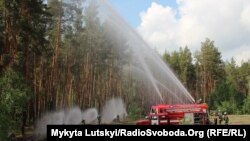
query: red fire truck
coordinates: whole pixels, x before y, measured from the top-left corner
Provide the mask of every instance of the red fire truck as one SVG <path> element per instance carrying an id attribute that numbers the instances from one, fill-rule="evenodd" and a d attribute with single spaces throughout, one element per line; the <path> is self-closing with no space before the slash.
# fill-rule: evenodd
<path id="1" fill-rule="evenodd" d="M 160 105 L 152 106 L 150 111 L 148 115 L 143 119 L 137 121 L 135 125 L 176 125 L 185 124 L 204 125 L 209 124 L 209 120 L 207 111 L 208 107 L 207 104 L 181 104 L 171 105 L 167 105 L 163 104 L 165 105 Z"/>

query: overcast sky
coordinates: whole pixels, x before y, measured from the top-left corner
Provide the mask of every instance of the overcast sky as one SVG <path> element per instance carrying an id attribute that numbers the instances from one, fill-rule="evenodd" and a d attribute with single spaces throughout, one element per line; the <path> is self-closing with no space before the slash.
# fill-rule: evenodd
<path id="1" fill-rule="evenodd" d="M 205 38 L 209 38 L 214 41 L 216 46 L 222 54 L 223 60 L 230 60 L 233 56 L 237 63 L 240 64 L 242 60 L 247 61 L 250 57 L 250 0 L 108 0 L 126 21 L 138 31 L 147 42 L 161 54 L 166 50 L 170 52 L 178 50 L 180 46 L 188 46 L 191 50 L 193 52 L 200 49 L 201 42 L 205 41 Z"/>

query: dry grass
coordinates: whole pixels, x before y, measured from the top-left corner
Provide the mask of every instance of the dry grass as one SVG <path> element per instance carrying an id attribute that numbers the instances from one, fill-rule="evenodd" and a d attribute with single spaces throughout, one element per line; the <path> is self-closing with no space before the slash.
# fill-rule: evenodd
<path id="1" fill-rule="evenodd" d="M 250 115 L 228 115 L 229 119 L 229 125 L 250 125 Z M 134 120 L 126 120 L 128 121 L 121 123 L 124 124 L 128 124 L 132 125 L 136 123 L 135 122 Z M 210 119 L 213 123 L 213 118 L 211 117 L 210 118 Z M 224 123 L 225 122 L 221 123 L 224 124 Z"/>
<path id="2" fill-rule="evenodd" d="M 250 125 L 250 115 L 229 115 L 229 124 L 232 125 Z"/>

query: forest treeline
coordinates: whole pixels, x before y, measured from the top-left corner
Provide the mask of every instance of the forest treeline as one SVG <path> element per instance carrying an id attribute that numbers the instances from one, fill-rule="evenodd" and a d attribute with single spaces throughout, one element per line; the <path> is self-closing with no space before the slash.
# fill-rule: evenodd
<path id="1" fill-rule="evenodd" d="M 121 97 L 125 102 L 130 116 L 137 117 L 145 113 L 149 109 L 145 105 L 149 100 L 145 94 L 144 85 L 134 79 L 131 73 L 124 73 L 123 65 L 128 62 L 123 60 L 115 45 L 122 43 L 119 39 L 110 39 L 105 30 L 110 28 L 98 18 L 98 13 L 97 6 L 92 0 L 86 5 L 83 0 L 0 0 L 0 101 L 0 137 L 4 138 L 11 129 L 20 130 L 24 133 L 24 127 L 35 123 L 44 113 L 74 106 L 78 106 L 83 109 L 95 107 L 100 111 L 105 101 L 113 97 Z M 163 57 L 196 100 L 202 98 L 203 101 L 208 103 L 212 110 L 220 109 L 232 114 L 250 114 L 250 98 L 249 92 L 250 76 L 250 62 L 244 62 L 241 66 L 237 66 L 234 60 L 224 62 L 221 58 L 221 54 L 215 46 L 213 40 L 207 39 L 201 44 L 200 51 L 192 55 L 188 47 L 182 48 L 178 51 L 170 53 L 166 52 Z"/>
<path id="2" fill-rule="evenodd" d="M 205 41 L 201 42 L 201 49 L 192 54 L 186 45 L 186 47 L 180 47 L 179 51 L 175 51 L 171 53 L 165 52 L 163 58 L 171 67 L 182 82 L 188 90 L 193 96 L 196 100 L 200 99 L 208 104 L 210 110 L 217 110 L 224 111 L 230 114 L 249 114 L 249 109 L 250 105 L 249 101 L 250 97 L 249 93 L 250 83 L 250 61 L 242 63 L 239 67 L 233 58 L 228 61 L 223 61 L 221 58 L 221 54 L 213 41 L 207 38 Z"/>

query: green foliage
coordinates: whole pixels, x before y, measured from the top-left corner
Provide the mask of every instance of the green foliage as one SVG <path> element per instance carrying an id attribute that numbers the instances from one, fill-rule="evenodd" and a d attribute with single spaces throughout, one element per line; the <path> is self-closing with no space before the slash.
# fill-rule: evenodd
<path id="1" fill-rule="evenodd" d="M 19 127 L 20 127 L 21 119 L 21 114 L 29 97 L 28 96 L 29 90 L 23 78 L 17 73 L 13 71 L 8 71 L 7 73 L 0 77 L 0 128 L 0 139 L 5 138 L 8 132 Z"/>
<path id="2" fill-rule="evenodd" d="M 250 87 L 250 61 L 246 62 L 242 63 L 242 64 L 237 70 L 239 74 L 237 78 L 239 91 L 241 91 L 245 96 L 249 95 Z"/>
<path id="3" fill-rule="evenodd" d="M 194 69 L 194 65 L 192 63 L 192 55 L 190 51 L 187 46 L 184 49 L 180 48 L 180 54 L 179 59 L 181 73 L 180 71 L 180 78 L 185 86 L 191 90 L 193 86 L 192 87 L 192 83 L 194 80 L 194 74 L 195 76 Z"/>
<path id="4" fill-rule="evenodd" d="M 194 69 L 194 65 L 192 63 L 192 55 L 190 51 L 187 46 L 184 48 L 180 47 L 179 51 L 174 51 L 174 52 L 170 54 L 166 52 L 163 55 L 163 60 L 170 65 L 170 66 L 174 71 L 180 79 L 186 88 L 187 87 L 191 92 L 193 88 L 194 77 L 195 75 Z"/>
<path id="5" fill-rule="evenodd" d="M 217 107 L 217 111 L 227 112 L 229 114 L 239 114 L 240 112 L 240 111 L 237 106 L 236 103 L 232 103 L 231 101 L 223 101 L 219 103 L 221 104 Z"/>
<path id="6" fill-rule="evenodd" d="M 130 105 L 129 105 L 128 109 L 129 113 L 128 114 L 132 119 L 136 120 L 141 118 L 142 113 L 143 109 L 141 108 L 140 107 L 137 103 L 133 102 L 135 103 L 133 103 Z"/>
<path id="7" fill-rule="evenodd" d="M 250 95 L 249 93 L 247 97 L 244 101 L 244 103 L 242 108 L 242 112 L 245 114 L 250 114 Z"/>
<path id="8" fill-rule="evenodd" d="M 3 4 L 3 0 L 0 0 L 0 31 L 3 31 L 4 29 L 4 15 L 3 8 L 4 8 Z M 4 42 L 2 39 L 4 39 L 4 33 L 2 32 L 0 32 L 0 47 L 1 45 L 0 50 L 0 55 L 3 51 L 3 47 L 2 49 Z"/>
<path id="9" fill-rule="evenodd" d="M 219 81 L 217 80 L 222 80 L 224 77 L 225 72 L 224 71 L 224 63 L 221 58 L 221 54 L 218 49 L 214 44 L 214 41 L 211 40 L 207 38 L 204 42 L 201 43 L 201 51 L 196 53 L 196 58 L 199 63 L 201 67 L 201 72 L 203 80 L 203 88 L 206 93 L 207 93 L 211 92 L 214 88 L 215 87 L 214 84 Z"/>
<path id="10" fill-rule="evenodd" d="M 235 61 L 233 58 L 228 62 L 224 63 L 221 58 L 221 54 L 215 45 L 213 41 L 207 38 L 201 45 L 201 50 L 196 52 L 194 59 L 195 59 L 195 65 L 193 61 L 192 55 L 188 48 L 180 48 L 180 50 L 172 52 L 173 53 L 166 52 L 163 54 L 163 58 L 170 66 L 182 82 L 188 89 L 190 93 L 194 94 L 197 100 L 203 94 L 203 100 L 208 103 L 211 110 L 216 110 L 220 109 L 232 114 L 249 113 L 249 102 L 248 98 L 246 99 L 248 93 L 250 88 L 250 79 L 248 79 L 250 75 L 250 62 L 244 62 L 241 66 L 237 66 Z"/>
<path id="11" fill-rule="evenodd" d="M 234 60 L 232 57 L 231 62 L 226 62 L 225 69 L 227 80 L 234 84 L 236 87 L 237 85 L 238 74 L 235 60 Z"/>
<path id="12" fill-rule="evenodd" d="M 217 109 L 219 110 L 228 112 L 230 114 L 237 114 L 241 111 L 242 103 L 243 105 L 244 96 L 240 92 L 236 90 L 235 86 L 230 82 L 226 81 L 221 81 L 219 86 L 212 92 L 210 93 L 207 101 L 210 106 L 211 111 L 212 110 L 216 110 Z"/>
<path id="13" fill-rule="evenodd" d="M 244 114 L 250 114 L 250 107 L 249 109 L 250 105 L 250 89 L 249 91 L 250 87 L 250 76 L 247 77 L 248 83 L 248 93 L 247 97 L 244 101 L 244 104 L 242 110 Z"/>

